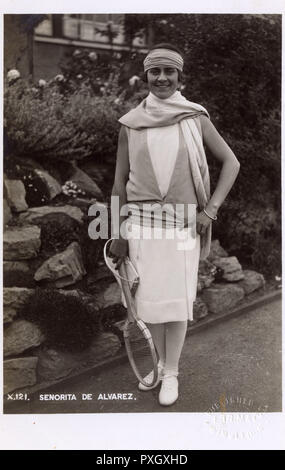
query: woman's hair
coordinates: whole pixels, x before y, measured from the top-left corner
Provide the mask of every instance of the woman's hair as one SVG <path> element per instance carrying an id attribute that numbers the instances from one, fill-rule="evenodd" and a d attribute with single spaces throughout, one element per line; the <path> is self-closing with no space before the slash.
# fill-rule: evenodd
<path id="1" fill-rule="evenodd" d="M 156 44 L 149 49 L 148 53 L 155 49 L 159 49 L 163 48 L 164 49 L 168 49 L 174 51 L 178 53 L 183 57 L 183 56 L 180 50 L 175 46 L 169 43 L 158 43 L 160 44 Z M 180 82 L 182 81 L 183 77 L 182 71 L 178 70 L 178 78 Z M 142 76 L 142 80 L 147 83 L 147 72 L 144 72 Z"/>
<path id="2" fill-rule="evenodd" d="M 183 57 L 182 53 L 181 52 L 176 46 L 169 43 L 160 43 L 153 46 L 149 49 L 149 53 L 150 52 L 155 49 L 162 49 L 160 48 L 172 50 L 178 53 Z"/>

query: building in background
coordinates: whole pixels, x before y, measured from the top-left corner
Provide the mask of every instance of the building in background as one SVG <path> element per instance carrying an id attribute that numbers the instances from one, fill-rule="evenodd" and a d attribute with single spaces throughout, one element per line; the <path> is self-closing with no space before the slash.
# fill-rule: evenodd
<path id="1" fill-rule="evenodd" d="M 140 50 L 145 54 L 149 40 L 148 33 L 135 38 L 131 42 L 127 42 L 124 32 L 124 14 L 47 14 L 45 15 L 4 15 L 5 67 L 6 72 L 12 68 L 18 68 L 23 76 L 31 75 L 35 80 L 42 78 L 49 79 L 60 72 L 59 65 L 70 49 L 78 49 L 83 48 L 91 50 L 99 54 L 105 54 L 111 51 L 118 51 L 133 49 Z"/>
<path id="2" fill-rule="evenodd" d="M 41 78 L 50 79 L 60 72 L 60 64 L 71 49 L 78 49 L 83 48 L 91 50 L 99 54 L 105 54 L 111 51 L 120 51 L 132 49 L 139 50 L 143 53 L 147 52 L 151 30 L 129 42 L 126 38 L 124 32 L 124 14 L 57 14 L 35 15 L 6 15 L 4 18 L 4 62 L 5 72 L 12 68 L 19 69 L 22 76 L 31 76 L 36 80 Z"/>

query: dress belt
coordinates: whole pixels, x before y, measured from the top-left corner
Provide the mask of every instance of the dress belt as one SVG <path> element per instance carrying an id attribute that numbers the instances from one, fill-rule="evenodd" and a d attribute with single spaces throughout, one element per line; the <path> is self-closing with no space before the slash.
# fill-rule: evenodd
<path id="1" fill-rule="evenodd" d="M 191 223 L 196 224 L 196 220 L 197 204 L 182 204 L 166 203 L 162 201 L 154 200 L 143 201 L 128 201 L 128 212 L 129 214 L 128 221 L 137 225 L 150 227 L 173 228 L 183 228 L 187 222 L 187 224 Z M 187 205 L 187 211 L 185 217 L 185 209 Z"/>

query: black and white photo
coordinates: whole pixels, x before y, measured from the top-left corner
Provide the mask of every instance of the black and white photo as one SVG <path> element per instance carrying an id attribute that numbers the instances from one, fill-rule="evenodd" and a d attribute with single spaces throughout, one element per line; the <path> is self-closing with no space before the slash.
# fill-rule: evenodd
<path id="1" fill-rule="evenodd" d="M 281 226 L 282 175 L 281 166 L 282 9 L 232 11 L 136 12 L 105 11 L 74 6 L 50 13 L 27 11 L 4 11 L 3 17 L 3 246 L 3 419 L 40 418 L 85 420 L 89 425 L 122 419 L 145 426 L 148 418 L 164 424 L 149 448 L 163 448 L 160 439 L 164 432 L 171 438 L 171 426 L 179 426 L 180 441 L 167 448 L 192 449 L 182 429 L 199 429 L 206 440 L 193 448 L 267 448 L 263 441 L 270 433 L 271 419 L 282 418 L 282 257 Z M 268 446 L 282 446 L 278 440 Z"/>

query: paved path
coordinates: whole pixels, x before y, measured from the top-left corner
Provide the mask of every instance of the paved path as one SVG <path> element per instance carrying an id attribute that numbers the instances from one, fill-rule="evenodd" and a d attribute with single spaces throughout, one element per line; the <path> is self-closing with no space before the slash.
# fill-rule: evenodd
<path id="1" fill-rule="evenodd" d="M 172 412 L 196 412 L 219 411 L 236 412 L 281 411 L 281 300 L 276 301 L 236 318 L 232 319 L 190 336 L 186 340 L 181 359 L 180 374 L 180 395 L 178 401 L 170 407 L 163 407 L 158 404 L 158 389 L 146 392 L 138 391 L 137 384 L 130 367 L 127 363 L 92 376 L 79 383 L 64 386 L 60 385 L 49 393 L 68 394 L 75 394 L 77 400 L 65 401 L 40 401 L 40 395 L 33 401 L 18 404 L 11 413 L 77 413 Z M 132 400 L 103 400 L 97 398 L 117 393 L 132 394 Z M 82 401 L 81 393 L 92 394 L 92 401 Z"/>

